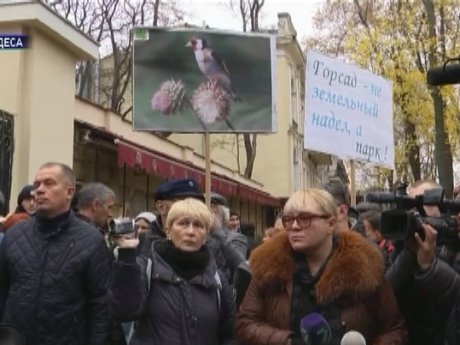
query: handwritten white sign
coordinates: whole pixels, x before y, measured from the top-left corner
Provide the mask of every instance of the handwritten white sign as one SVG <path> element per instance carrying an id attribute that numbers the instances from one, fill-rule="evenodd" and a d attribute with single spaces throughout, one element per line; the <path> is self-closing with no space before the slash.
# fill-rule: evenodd
<path id="1" fill-rule="evenodd" d="M 393 105 L 392 86 L 391 82 L 370 72 L 309 50 L 307 53 L 305 115 L 304 147 L 307 149 L 336 155 L 342 158 L 354 159 L 373 163 L 377 165 L 394 168 L 393 113 Z"/>

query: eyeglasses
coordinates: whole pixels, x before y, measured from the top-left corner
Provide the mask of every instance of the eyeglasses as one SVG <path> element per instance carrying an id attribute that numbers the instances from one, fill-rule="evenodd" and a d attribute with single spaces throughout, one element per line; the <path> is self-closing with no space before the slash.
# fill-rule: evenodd
<path id="1" fill-rule="evenodd" d="M 313 219 L 317 218 L 326 219 L 330 218 L 332 216 L 326 215 L 319 215 L 307 213 L 301 213 L 296 216 L 288 215 L 282 216 L 281 220 L 284 227 L 284 228 L 289 229 L 293 227 L 294 226 L 294 222 L 297 221 L 298 226 L 301 228 L 306 228 L 310 227 L 313 220 Z"/>

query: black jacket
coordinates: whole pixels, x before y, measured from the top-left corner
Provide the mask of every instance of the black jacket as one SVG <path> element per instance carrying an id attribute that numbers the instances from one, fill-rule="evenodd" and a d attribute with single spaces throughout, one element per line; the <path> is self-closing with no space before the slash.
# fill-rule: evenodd
<path id="1" fill-rule="evenodd" d="M 408 332 L 408 345 L 445 345 L 446 327 L 453 306 L 457 304 L 460 288 L 460 280 L 456 272 L 447 264 L 436 257 L 429 270 L 423 272 L 418 268 L 416 255 L 404 249 L 388 270 L 386 275 L 394 290 L 401 312 L 405 319 Z"/>
<path id="2" fill-rule="evenodd" d="M 90 225 L 76 218 L 73 213 L 68 212 L 52 220 L 35 217 L 17 224 L 8 231 L 0 246 L 0 314 L 2 321 L 12 324 L 24 335 L 27 345 L 94 345 L 105 344 L 110 320 L 107 299 L 108 280 L 110 272 L 110 256 L 101 234 Z"/>
<path id="3" fill-rule="evenodd" d="M 106 345 L 126 345 L 127 343 L 125 335 L 121 324 L 111 318 L 111 325 L 107 342 Z M 80 213 L 75 213 L 75 216 L 79 219 L 84 221 L 89 224 L 93 226 L 99 231 L 106 241 L 107 247 L 111 252 L 111 256 L 112 260 L 114 260 L 113 256 L 112 247 L 109 242 L 106 238 L 103 229 L 93 222 L 93 220 L 86 216 Z"/>
<path id="4" fill-rule="evenodd" d="M 109 296 L 112 309 L 119 320 L 138 320 L 137 327 L 130 345 L 215 345 L 232 344 L 234 311 L 233 293 L 225 278 L 220 273 L 222 287 L 219 293 L 215 275 L 217 268 L 212 258 L 203 271 L 188 281 L 180 277 L 164 259 L 157 253 L 153 247 L 149 256 L 152 261 L 150 290 L 147 280 L 147 256 L 141 256 L 136 259 L 134 255 L 125 255 L 130 251 L 125 249 L 124 254 L 119 256 L 119 261 L 115 262 Z"/>
<path id="5" fill-rule="evenodd" d="M 153 222 L 149 231 L 138 238 L 140 242 L 139 244 L 137 254 L 140 255 L 149 255 L 151 250 L 152 244 L 162 240 L 166 239 L 166 233 L 162 230 L 163 226 L 162 222 L 160 217 L 157 217 L 156 221 Z"/>

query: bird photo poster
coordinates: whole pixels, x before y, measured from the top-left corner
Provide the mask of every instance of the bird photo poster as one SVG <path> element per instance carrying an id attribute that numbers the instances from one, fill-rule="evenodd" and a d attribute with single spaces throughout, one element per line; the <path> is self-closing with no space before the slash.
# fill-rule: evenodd
<path id="1" fill-rule="evenodd" d="M 271 133 L 275 131 L 275 109 L 276 89 L 275 85 L 276 39 L 274 35 L 262 33 L 233 33 L 206 29 L 186 28 L 142 28 L 134 28 L 133 71 L 133 129 L 140 131 L 173 132 L 178 133 L 226 133 L 230 132 Z"/>

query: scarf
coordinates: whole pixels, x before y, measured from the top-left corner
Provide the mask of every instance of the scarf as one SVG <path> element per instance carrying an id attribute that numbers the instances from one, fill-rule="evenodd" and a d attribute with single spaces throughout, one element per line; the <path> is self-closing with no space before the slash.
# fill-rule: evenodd
<path id="1" fill-rule="evenodd" d="M 155 251 L 169 264 L 176 274 L 185 280 L 189 281 L 196 276 L 204 272 L 210 260 L 210 255 L 205 246 L 202 246 L 198 251 L 192 252 L 185 252 L 175 247 L 172 241 L 168 240 L 160 241 L 155 244 Z"/>

